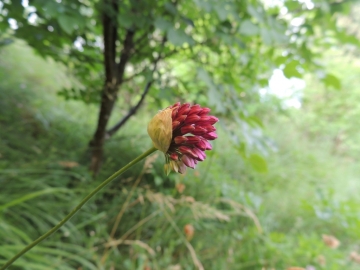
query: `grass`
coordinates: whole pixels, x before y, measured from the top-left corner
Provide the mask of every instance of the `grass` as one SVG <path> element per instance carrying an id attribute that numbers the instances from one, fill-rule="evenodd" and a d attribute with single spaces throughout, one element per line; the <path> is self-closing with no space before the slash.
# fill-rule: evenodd
<path id="1" fill-rule="evenodd" d="M 123 175 L 88 204 L 58 232 L 15 263 L 13 269 L 150 269 L 199 269 L 200 264 L 206 269 L 284 269 L 288 267 L 313 265 L 318 269 L 357 269 L 358 265 L 349 260 L 350 251 L 359 251 L 359 236 L 360 214 L 357 208 L 359 183 L 357 177 L 359 170 L 355 162 L 349 162 L 346 157 L 331 153 L 331 140 L 310 136 L 305 116 L 296 111 L 291 113 L 291 118 L 279 115 L 269 118 L 266 133 L 275 140 L 278 150 L 267 156 L 269 171 L 266 175 L 255 172 L 250 165 L 243 161 L 223 131 L 219 131 L 219 139 L 214 142 L 214 151 L 209 152 L 206 162 L 201 163 L 195 171 L 189 170 L 186 176 L 171 174 L 169 178 L 163 175 L 161 155 L 138 166 Z M 63 217 L 98 183 L 150 146 L 146 133 L 146 119 L 144 109 L 122 130 L 106 144 L 106 157 L 101 173 L 97 179 L 92 179 L 88 171 L 89 155 L 87 145 L 93 131 L 97 110 L 95 106 L 73 101 L 65 101 L 55 94 L 58 90 L 71 84 L 63 67 L 35 56 L 25 44 L 18 42 L 1 50 L 0 84 L 0 265 L 24 246 L 53 226 Z M 115 233 L 115 239 L 120 240 L 115 247 L 106 248 L 114 222 L 126 200 L 129 204 Z M 328 248 L 321 240 L 321 234 L 335 235 L 342 243 L 338 249 Z M 195 227 L 194 238 L 189 242 L 182 231 L 186 223 Z M 186 187 L 182 194 L 176 190 L 176 183 L 182 183 Z M 140 184 L 131 191 L 137 177 L 141 178 Z M 319 256 L 326 258 L 326 266 L 319 263 Z"/>

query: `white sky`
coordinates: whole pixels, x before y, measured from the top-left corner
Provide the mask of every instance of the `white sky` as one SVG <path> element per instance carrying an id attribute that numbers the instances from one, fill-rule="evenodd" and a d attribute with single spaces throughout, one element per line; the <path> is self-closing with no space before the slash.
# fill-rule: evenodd
<path id="1" fill-rule="evenodd" d="M 304 80 L 296 78 L 289 79 L 285 77 L 281 69 L 275 69 L 269 81 L 269 87 L 260 89 L 260 94 L 264 96 L 265 95 L 274 95 L 282 99 L 284 107 L 288 107 L 299 108 L 301 107 L 301 103 L 302 91 L 306 85 Z"/>

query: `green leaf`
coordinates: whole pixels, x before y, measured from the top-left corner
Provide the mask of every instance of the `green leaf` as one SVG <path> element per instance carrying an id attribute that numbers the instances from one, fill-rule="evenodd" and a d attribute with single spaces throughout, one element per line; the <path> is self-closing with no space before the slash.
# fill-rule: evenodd
<path id="1" fill-rule="evenodd" d="M 342 89 L 341 88 L 341 83 L 339 79 L 335 76 L 331 74 L 327 74 L 322 80 L 327 87 L 332 87 L 338 90 Z"/>
<path id="2" fill-rule="evenodd" d="M 290 0 L 285 2 L 285 6 L 289 11 L 298 10 L 296 9 L 301 9 L 301 6 L 299 2 L 298 1 Z"/>
<path id="3" fill-rule="evenodd" d="M 119 14 L 117 18 L 118 20 L 119 26 L 122 27 L 128 28 L 132 26 L 133 24 L 133 16 L 129 13 L 125 13 L 127 14 Z"/>
<path id="4" fill-rule="evenodd" d="M 274 62 L 278 67 L 283 64 L 285 63 L 288 58 L 284 56 L 278 56 L 274 61 Z"/>
<path id="5" fill-rule="evenodd" d="M 58 17 L 58 21 L 60 25 L 60 26 L 67 34 L 71 34 L 75 29 L 75 26 L 77 22 L 77 19 L 73 17 L 66 15 L 60 15 L 62 16 Z"/>
<path id="6" fill-rule="evenodd" d="M 264 173 L 268 172 L 267 163 L 263 158 L 263 157 L 257 154 L 252 154 L 248 159 L 253 168 L 258 172 L 263 173 Z"/>
<path id="7" fill-rule="evenodd" d="M 167 37 L 170 42 L 174 45 L 177 46 L 181 46 L 185 43 L 189 44 L 191 46 L 195 44 L 195 41 L 189 36 L 181 29 L 170 28 L 167 32 Z"/>
<path id="8" fill-rule="evenodd" d="M 158 29 L 163 31 L 167 31 L 171 28 L 173 27 L 173 26 L 171 22 L 161 17 L 160 17 L 156 18 L 156 19 L 154 23 L 154 26 Z"/>
<path id="9" fill-rule="evenodd" d="M 284 75 L 288 78 L 295 77 L 302 78 L 302 74 L 297 70 L 298 62 L 298 61 L 293 60 L 286 64 L 286 65 L 284 69 L 283 68 Z"/>
<path id="10" fill-rule="evenodd" d="M 155 185 L 158 186 L 162 185 L 163 183 L 163 178 L 157 175 L 154 177 L 154 179 Z"/>
<path id="11" fill-rule="evenodd" d="M 211 11 L 213 7 L 212 3 L 208 2 L 210 1 L 202 0 L 194 0 L 194 3 L 199 7 L 203 9 L 207 12 L 211 12 Z"/>
<path id="12" fill-rule="evenodd" d="M 219 4 L 221 5 L 216 5 L 216 9 L 215 10 L 220 20 L 221 21 L 222 21 L 226 20 L 228 15 L 228 11 L 225 9 L 223 4 Z"/>
<path id="13" fill-rule="evenodd" d="M 256 19 L 257 19 L 258 22 L 264 22 L 264 18 L 265 19 L 262 11 L 260 6 L 256 7 L 255 7 L 252 5 L 248 5 L 247 10 L 250 15 Z"/>
<path id="14" fill-rule="evenodd" d="M 261 28 L 260 32 L 261 34 L 262 39 L 264 43 L 265 44 L 269 46 L 271 46 L 273 42 L 273 40 L 271 34 L 271 30 L 270 30 L 266 28 Z"/>
<path id="15" fill-rule="evenodd" d="M 190 19 L 190 18 L 183 16 L 181 16 L 181 18 L 186 24 L 191 26 L 194 27 L 195 27 L 195 25 L 193 21 L 193 20 Z"/>
<path id="16" fill-rule="evenodd" d="M 166 3 L 165 2 L 165 6 L 164 4 L 166 10 L 170 12 L 172 15 L 176 15 L 178 12 L 174 4 L 170 2 Z"/>
<path id="17" fill-rule="evenodd" d="M 45 194 L 48 194 L 60 192 L 68 192 L 68 190 L 64 188 L 48 188 L 42 190 L 29 193 L 21 197 L 8 202 L 6 204 L 2 205 L 0 205 L 0 210 L 4 210 L 5 209 L 24 202 L 28 200 L 32 199 Z"/>
<path id="18" fill-rule="evenodd" d="M 261 119 L 256 116 L 252 115 L 254 116 L 249 116 L 246 120 L 249 124 L 253 124 L 253 123 L 258 126 L 262 128 L 264 128 L 264 126 L 261 120 Z"/>
<path id="19" fill-rule="evenodd" d="M 60 5 L 54 1 L 47 1 L 43 8 L 50 17 L 58 17 L 59 15 L 59 14 L 63 13 L 63 10 L 62 10 Z"/>
<path id="20" fill-rule="evenodd" d="M 248 36 L 253 36 L 258 34 L 259 32 L 259 27 L 253 23 L 249 20 L 244 20 L 241 24 L 239 31 L 239 33 Z"/>

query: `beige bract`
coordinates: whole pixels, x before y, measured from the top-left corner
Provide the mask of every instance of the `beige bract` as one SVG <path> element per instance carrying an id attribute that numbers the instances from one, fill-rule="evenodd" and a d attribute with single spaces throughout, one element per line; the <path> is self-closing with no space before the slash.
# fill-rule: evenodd
<path id="1" fill-rule="evenodd" d="M 165 153 L 167 152 L 170 146 L 172 138 L 172 109 L 168 108 L 166 108 L 155 115 L 149 123 L 148 126 L 147 130 L 149 135 L 153 142 L 155 148 L 156 148 L 162 152 Z"/>

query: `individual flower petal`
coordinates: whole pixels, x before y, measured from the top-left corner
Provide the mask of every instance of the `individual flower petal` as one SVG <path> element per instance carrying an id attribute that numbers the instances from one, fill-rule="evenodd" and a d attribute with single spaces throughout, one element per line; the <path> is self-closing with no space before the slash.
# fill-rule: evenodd
<path id="1" fill-rule="evenodd" d="M 188 113 L 188 115 L 197 114 L 203 111 L 203 109 L 199 106 L 201 105 L 195 105 L 193 106 L 192 106 Z"/>
<path id="2" fill-rule="evenodd" d="M 178 117 L 174 120 L 180 122 L 180 124 L 184 122 L 184 121 L 187 117 L 187 115 L 179 115 L 178 113 Z"/>
<path id="3" fill-rule="evenodd" d="M 203 125 L 202 128 L 206 129 L 207 133 L 216 131 L 216 129 L 213 125 L 209 124 L 205 124 L 207 125 Z"/>
<path id="4" fill-rule="evenodd" d="M 193 124 L 200 120 L 201 118 L 200 116 L 196 115 L 190 115 L 190 116 L 186 118 L 185 123 L 189 124 L 189 123 Z"/>
<path id="5" fill-rule="evenodd" d="M 177 144 L 181 144 L 188 141 L 187 136 L 178 136 L 174 138 L 174 142 Z"/>
<path id="6" fill-rule="evenodd" d="M 181 123 L 178 121 L 173 121 L 172 124 L 172 128 L 173 130 L 177 128 Z"/>
<path id="7" fill-rule="evenodd" d="M 191 156 L 193 158 L 197 159 L 198 157 L 195 151 L 192 151 L 196 148 L 193 149 L 189 147 L 185 146 L 181 146 L 177 148 L 179 149 L 178 150 L 183 154 L 185 154 Z"/>
<path id="8" fill-rule="evenodd" d="M 199 141 L 195 146 L 201 150 L 210 150 L 212 149 L 212 145 L 206 140 L 203 139 Z"/>
<path id="9" fill-rule="evenodd" d="M 199 115 L 200 119 L 198 119 L 197 123 L 201 123 L 202 125 L 207 124 L 213 125 L 214 124 L 217 122 L 218 122 L 218 118 L 217 118 L 214 116 L 201 115 L 200 117 Z"/>
<path id="10" fill-rule="evenodd" d="M 180 174 L 184 174 L 186 171 L 186 165 L 182 162 L 178 162 L 178 171 Z"/>
<path id="11" fill-rule="evenodd" d="M 180 107 L 178 111 L 178 115 L 183 115 L 188 113 L 190 109 L 190 104 L 186 103 L 184 104 Z"/>
<path id="12" fill-rule="evenodd" d="M 183 163 L 188 167 L 195 168 L 195 164 L 194 159 L 193 159 L 190 157 L 186 155 L 183 155 L 182 158 Z"/>
<path id="13" fill-rule="evenodd" d="M 199 142 L 200 142 L 201 138 L 200 140 L 200 137 L 196 136 L 187 136 L 186 135 L 187 139 L 186 143 L 189 144 L 195 144 Z"/>
<path id="14" fill-rule="evenodd" d="M 211 110 L 208 108 L 202 108 L 201 112 L 197 114 L 200 115 L 204 115 L 208 114 Z"/>
<path id="15" fill-rule="evenodd" d="M 187 126 L 183 126 L 181 129 L 181 133 L 183 134 L 192 133 L 192 132 L 195 128 L 195 126 L 193 125 L 185 125 Z"/>
<path id="16" fill-rule="evenodd" d="M 213 140 L 217 138 L 217 134 L 215 132 L 212 132 L 202 135 L 202 137 L 208 140 Z"/>
<path id="17" fill-rule="evenodd" d="M 168 156 L 173 160 L 178 160 L 179 157 L 177 153 L 173 153 Z"/>
<path id="18" fill-rule="evenodd" d="M 191 133 L 195 135 L 202 135 L 208 132 L 207 131 L 205 128 L 204 128 L 200 126 L 195 126 L 195 128 Z"/>
<path id="19" fill-rule="evenodd" d="M 201 150 L 197 148 L 193 148 L 192 151 L 196 154 L 197 158 L 196 159 L 200 161 L 201 161 L 205 160 L 206 156 L 205 152 L 204 152 Z"/>

